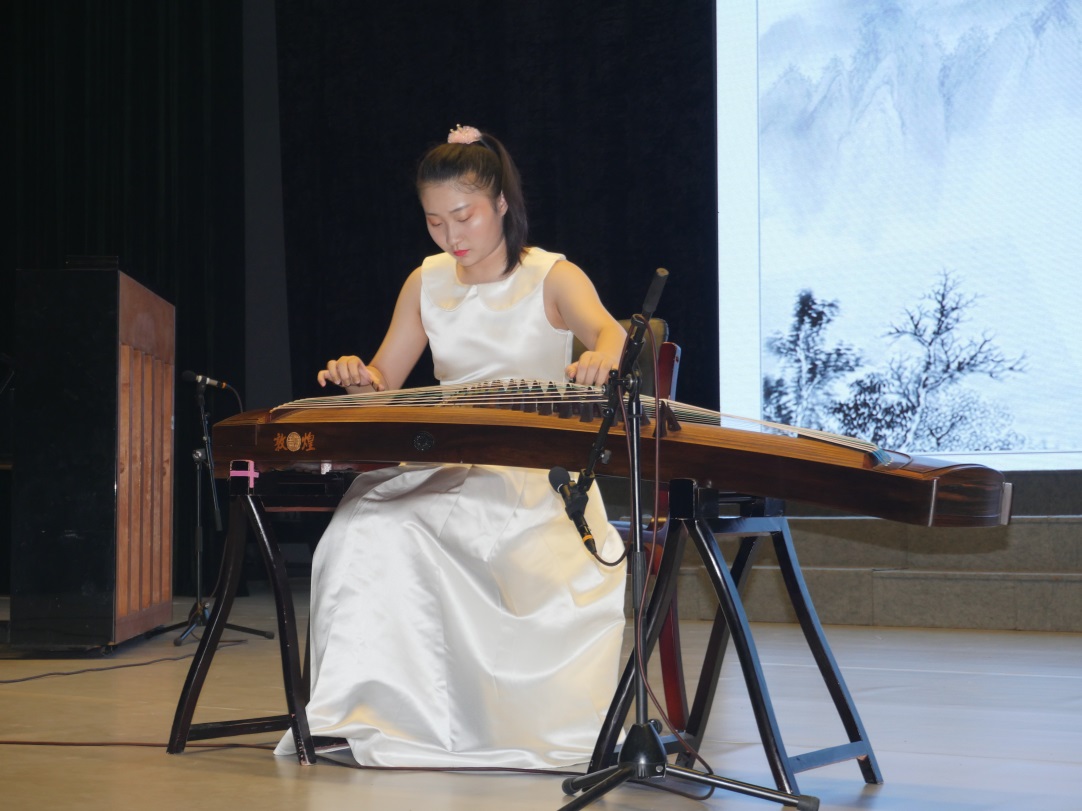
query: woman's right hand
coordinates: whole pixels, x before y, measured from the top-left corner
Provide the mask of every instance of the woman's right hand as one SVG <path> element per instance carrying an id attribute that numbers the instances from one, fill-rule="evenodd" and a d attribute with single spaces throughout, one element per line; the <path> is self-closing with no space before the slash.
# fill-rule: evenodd
<path id="1" fill-rule="evenodd" d="M 350 355 L 329 361 L 326 368 L 318 373 L 317 379 L 321 387 L 325 387 L 328 381 L 345 388 L 371 386 L 376 392 L 386 389 L 382 376 L 376 368 L 366 366 L 359 357 Z"/>

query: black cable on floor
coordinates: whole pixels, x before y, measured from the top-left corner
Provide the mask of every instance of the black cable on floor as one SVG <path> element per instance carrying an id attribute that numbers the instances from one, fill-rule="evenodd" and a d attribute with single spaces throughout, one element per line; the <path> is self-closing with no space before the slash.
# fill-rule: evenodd
<path id="1" fill-rule="evenodd" d="M 87 742 L 65 741 L 35 741 L 13 740 L 0 740 L 0 746 L 29 746 L 52 747 L 126 747 L 167 749 L 167 743 L 117 741 L 91 741 Z M 208 744 L 188 743 L 185 748 L 226 749 L 232 748 L 255 749 L 260 749 L 271 752 L 277 745 L 272 743 L 258 744 L 230 743 Z"/>
<path id="2" fill-rule="evenodd" d="M 71 671 L 53 671 L 15 679 L 0 679 L 0 684 L 12 684 L 32 681 L 53 676 L 70 676 L 96 672 L 107 671 L 144 666 L 169 661 L 178 661 L 192 657 L 196 654 L 193 652 L 177 656 L 160 658 L 147 661 L 113 665 L 103 667 L 87 668 Z M 224 648 L 247 643 L 247 640 L 234 640 L 236 641 L 221 642 L 217 647 Z"/>

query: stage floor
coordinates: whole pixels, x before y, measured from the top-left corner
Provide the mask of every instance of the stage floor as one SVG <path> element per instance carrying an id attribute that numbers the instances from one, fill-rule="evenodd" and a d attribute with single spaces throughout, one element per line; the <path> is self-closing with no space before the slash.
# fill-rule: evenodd
<path id="1" fill-rule="evenodd" d="M 196 644 L 174 645 L 172 633 L 122 645 L 110 654 L 44 655 L 0 650 L 0 794 L 6 808 L 111 810 L 318 809 L 469 811 L 558 809 L 565 803 L 560 776 L 498 773 L 473 774 L 359 770 L 329 763 L 303 768 L 293 759 L 274 757 L 267 748 L 191 746 L 183 755 L 168 755 L 164 750 L 176 704 Z M 801 792 L 821 798 L 821 809 L 1075 811 L 1082 792 L 1082 634 L 955 631 L 833 626 L 826 632 L 865 724 L 886 783 L 867 786 L 853 761 L 798 774 Z M 796 625 L 755 624 L 753 628 L 788 754 L 844 743 L 844 733 Z M 196 722 L 283 713 L 277 642 L 228 630 L 226 639 L 242 642 L 219 650 L 196 713 Z M 704 753 L 717 775 L 773 787 L 735 659 L 726 663 Z M 624 785 L 590 806 L 601 811 L 772 809 L 779 805 L 718 790 L 710 800 L 696 801 L 646 787 Z M 273 609 L 269 595 L 238 598 L 231 623 L 274 630 Z M 683 629 L 687 671 L 694 675 L 707 641 L 708 623 L 686 623 Z M 277 734 L 225 740 L 272 747 Z M 185 617 L 192 599 L 176 599 L 174 617 Z M 7 619 L 7 598 L 0 598 L 0 620 Z"/>

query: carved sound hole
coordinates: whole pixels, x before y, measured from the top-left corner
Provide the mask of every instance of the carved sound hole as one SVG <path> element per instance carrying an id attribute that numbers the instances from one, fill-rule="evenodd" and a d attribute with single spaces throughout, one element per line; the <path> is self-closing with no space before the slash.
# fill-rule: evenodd
<path id="1" fill-rule="evenodd" d="M 431 450 L 435 444 L 435 438 L 428 432 L 422 431 L 414 436 L 413 441 L 413 445 L 416 450 L 423 452 Z"/>

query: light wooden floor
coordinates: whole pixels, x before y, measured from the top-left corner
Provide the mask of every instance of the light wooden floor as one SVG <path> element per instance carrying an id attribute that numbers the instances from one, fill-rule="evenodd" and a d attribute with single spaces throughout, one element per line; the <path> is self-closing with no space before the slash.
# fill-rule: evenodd
<path id="1" fill-rule="evenodd" d="M 195 645 L 174 646 L 172 634 L 122 645 L 111 654 L 41 658 L 0 650 L 0 800 L 9 809 L 231 809 L 319 809 L 471 811 L 559 808 L 565 802 L 560 777 L 514 774 L 470 774 L 364 771 L 329 764 L 306 767 L 256 748 L 195 748 L 174 757 L 163 751 L 174 709 Z M 1082 805 L 1082 635 L 832 627 L 827 633 L 865 723 L 885 777 L 884 785 L 866 786 L 855 763 L 849 762 L 799 774 L 801 792 L 821 798 L 821 809 L 1074 811 Z M 843 732 L 796 626 L 760 624 L 753 628 L 789 754 L 845 742 Z M 195 721 L 279 713 L 284 709 L 275 642 L 229 631 L 226 637 L 244 642 L 219 651 Z M 705 753 L 717 774 L 765 786 L 771 782 L 735 662 L 726 665 Z M 772 809 L 779 805 L 722 791 L 702 803 L 646 787 L 624 785 L 590 806 L 601 811 Z M 239 599 L 231 622 L 273 630 L 271 599 L 259 595 Z M 708 625 L 694 622 L 683 630 L 690 673 L 702 654 Z M 178 598 L 174 616 L 183 618 L 192 601 Z M 271 744 L 276 735 L 232 740 Z M 7 617 L 6 598 L 0 598 L 0 620 Z"/>

